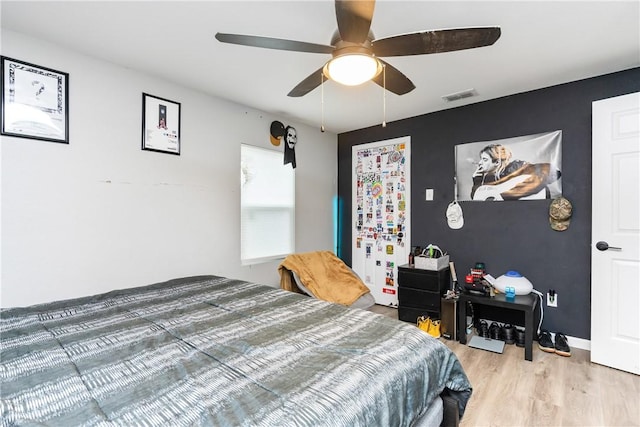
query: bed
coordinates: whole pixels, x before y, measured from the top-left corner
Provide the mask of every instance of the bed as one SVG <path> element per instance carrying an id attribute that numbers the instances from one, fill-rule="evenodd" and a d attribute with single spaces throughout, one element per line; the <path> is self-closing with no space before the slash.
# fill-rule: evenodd
<path id="1" fill-rule="evenodd" d="M 88 297 L 0 311 L 0 417 L 2 426 L 24 425 L 85 426 L 119 425 L 170 426 L 190 425 L 233 426 L 391 426 L 439 425 L 447 404 L 462 417 L 472 389 L 458 359 L 444 344 L 409 324 L 363 310 L 345 307 L 259 284 L 215 276 L 196 276 Z"/>

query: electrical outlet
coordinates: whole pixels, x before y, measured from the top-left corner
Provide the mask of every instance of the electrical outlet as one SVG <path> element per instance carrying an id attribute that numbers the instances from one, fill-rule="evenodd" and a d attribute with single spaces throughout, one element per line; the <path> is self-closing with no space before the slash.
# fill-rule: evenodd
<path id="1" fill-rule="evenodd" d="M 557 307 L 558 299 L 558 295 L 556 291 L 552 297 L 550 293 L 547 293 L 547 306 L 550 307 Z"/>

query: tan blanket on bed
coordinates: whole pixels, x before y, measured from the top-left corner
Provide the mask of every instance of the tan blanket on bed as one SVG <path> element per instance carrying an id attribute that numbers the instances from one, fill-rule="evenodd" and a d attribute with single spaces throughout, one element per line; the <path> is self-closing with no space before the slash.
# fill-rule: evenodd
<path id="1" fill-rule="evenodd" d="M 295 292 L 300 292 L 289 272 L 292 271 L 296 273 L 306 288 L 318 299 L 345 305 L 351 305 L 359 298 L 370 291 L 366 286 L 350 269 L 345 263 L 330 251 L 317 251 L 290 255 L 285 258 L 278 268 L 281 279 L 280 284 L 282 289 Z"/>

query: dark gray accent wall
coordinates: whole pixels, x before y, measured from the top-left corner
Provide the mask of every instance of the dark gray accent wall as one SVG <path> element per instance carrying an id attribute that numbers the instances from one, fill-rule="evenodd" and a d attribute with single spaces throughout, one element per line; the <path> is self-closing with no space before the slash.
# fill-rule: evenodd
<path id="1" fill-rule="evenodd" d="M 538 291 L 545 293 L 551 288 L 558 292 L 558 308 L 547 308 L 545 303 L 543 328 L 590 340 L 591 240 L 591 110 L 593 101 L 640 91 L 640 68 L 633 69 L 410 118 L 390 123 L 384 128 L 377 126 L 340 134 L 338 138 L 338 194 L 339 200 L 338 255 L 351 266 L 351 146 L 408 135 L 411 136 L 411 245 L 436 244 L 448 251 L 461 279 L 477 261 L 485 262 L 488 272 L 496 278 L 508 270 L 517 270 L 527 277 Z M 447 225 L 445 212 L 454 195 L 454 146 L 463 143 L 494 140 L 540 133 L 562 129 L 562 167 L 563 195 L 573 203 L 573 217 L 568 231 L 558 232 L 551 229 L 548 220 L 549 200 L 509 202 L 461 202 L 465 223 L 461 230 L 452 230 Z M 434 201 L 424 201 L 425 188 L 434 188 Z M 592 286 L 608 286 L 608 283 L 596 283 Z"/>

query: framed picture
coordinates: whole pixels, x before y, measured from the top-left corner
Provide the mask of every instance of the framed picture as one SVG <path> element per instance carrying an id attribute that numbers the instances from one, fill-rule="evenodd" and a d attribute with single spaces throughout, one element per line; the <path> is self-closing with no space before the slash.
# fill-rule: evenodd
<path id="1" fill-rule="evenodd" d="M 170 100 L 143 93 L 143 104 L 142 145 L 142 149 L 147 150 L 180 155 L 180 136 L 181 104 Z"/>
<path id="2" fill-rule="evenodd" d="M 59 71 L 2 56 L 0 69 L 2 85 L 2 117 L 1 134 L 6 135 L 69 144 L 68 90 L 69 74 Z"/>

